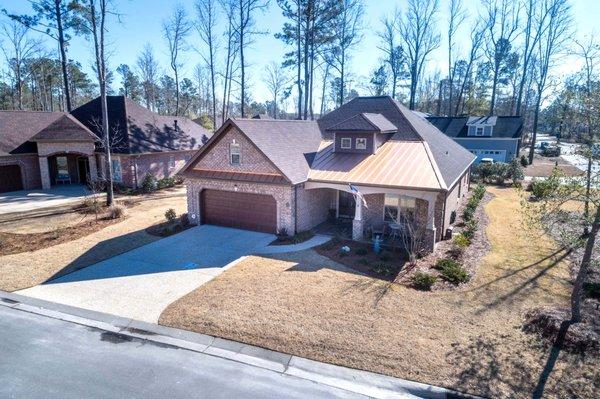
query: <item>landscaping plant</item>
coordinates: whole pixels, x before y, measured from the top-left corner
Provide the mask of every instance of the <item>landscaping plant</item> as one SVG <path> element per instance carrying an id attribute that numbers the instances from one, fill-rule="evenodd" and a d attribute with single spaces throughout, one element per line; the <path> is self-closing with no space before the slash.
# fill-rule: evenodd
<path id="1" fill-rule="evenodd" d="M 433 285 L 437 282 L 437 277 L 430 273 L 417 271 L 412 278 L 412 283 L 413 287 L 421 290 L 425 290 L 429 291 Z"/>
<path id="2" fill-rule="evenodd" d="M 371 270 L 377 274 L 384 276 L 391 276 L 395 274 L 397 270 L 397 268 L 391 265 L 383 263 L 382 263 L 374 266 L 373 266 Z"/>
<path id="3" fill-rule="evenodd" d="M 151 173 L 147 173 L 142 182 L 141 188 L 143 192 L 148 193 L 150 193 L 156 190 L 157 186 L 157 180 L 155 176 Z"/>
<path id="4" fill-rule="evenodd" d="M 108 209 L 108 217 L 111 219 L 118 219 L 124 216 L 126 212 L 125 206 L 116 204 L 111 206 Z"/>
<path id="5" fill-rule="evenodd" d="M 165 212 L 165 217 L 168 222 L 173 222 L 176 218 L 177 216 L 175 211 L 172 207 Z"/>
<path id="6" fill-rule="evenodd" d="M 445 280 L 451 283 L 457 285 L 469 281 L 470 277 L 466 270 L 457 262 L 451 259 L 444 258 L 440 259 L 436 262 L 436 267 L 440 272 L 441 277 Z"/>

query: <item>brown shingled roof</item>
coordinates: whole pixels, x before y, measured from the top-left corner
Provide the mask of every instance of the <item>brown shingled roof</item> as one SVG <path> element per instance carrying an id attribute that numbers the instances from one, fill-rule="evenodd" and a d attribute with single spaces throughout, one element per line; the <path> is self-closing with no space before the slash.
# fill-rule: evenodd
<path id="1" fill-rule="evenodd" d="M 393 124 L 381 114 L 367 113 L 360 113 L 336 124 L 326 129 L 329 131 L 339 131 L 384 132 L 393 132 L 397 130 L 396 126 Z"/>
<path id="2" fill-rule="evenodd" d="M 99 141 L 98 137 L 95 135 L 86 127 L 70 114 L 64 114 L 40 131 L 29 140 L 34 141 Z"/>
<path id="3" fill-rule="evenodd" d="M 29 140 L 41 130 L 49 125 L 66 113 L 60 112 L 28 111 L 0 111 L 0 155 L 16 154 L 23 153 L 35 153 L 37 150 L 36 144 Z"/>

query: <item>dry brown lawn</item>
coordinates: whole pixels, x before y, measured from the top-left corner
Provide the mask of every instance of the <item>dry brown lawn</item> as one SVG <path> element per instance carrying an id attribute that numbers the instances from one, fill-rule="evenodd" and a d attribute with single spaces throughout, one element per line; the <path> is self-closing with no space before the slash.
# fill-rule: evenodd
<path id="1" fill-rule="evenodd" d="M 161 324 L 223 337 L 318 360 L 452 388 L 494 398 L 532 397 L 550 351 L 537 338 L 522 331 L 523 317 L 526 310 L 539 306 L 559 306 L 568 304 L 569 284 L 569 265 L 550 239 L 544 236 L 535 241 L 521 228 L 518 196 L 513 189 L 489 188 L 496 197 L 485 206 L 491 221 L 486 231 L 493 249 L 483 260 L 471 282 L 455 291 L 423 292 L 364 276 L 309 250 L 276 258 L 251 257 L 168 307 L 159 319 Z M 562 352 L 545 386 L 544 398 L 572 397 L 593 398 L 600 387 L 598 360 Z"/>
<path id="2" fill-rule="evenodd" d="M 167 209 L 174 208 L 178 215 L 186 211 L 186 197 L 176 197 L 144 201 L 128 210 L 128 216 L 123 220 L 110 224 L 99 230 L 85 236 L 55 245 L 29 252 L 0 256 L 0 290 L 13 291 L 31 287 L 39 284 L 60 273 L 76 270 L 93 264 L 157 240 L 161 238 L 149 234 L 144 230 L 149 227 L 165 220 L 164 214 Z"/>

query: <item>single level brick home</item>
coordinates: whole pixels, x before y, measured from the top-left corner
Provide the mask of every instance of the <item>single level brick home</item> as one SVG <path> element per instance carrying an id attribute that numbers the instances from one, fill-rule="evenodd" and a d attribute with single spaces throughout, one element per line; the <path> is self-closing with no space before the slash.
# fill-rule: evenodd
<path id="1" fill-rule="evenodd" d="M 83 184 L 105 174 L 104 150 L 99 139 L 101 135 L 100 120 L 100 99 L 98 98 L 70 112 L 0 111 L 0 192 L 36 189 L 48 189 L 58 184 Z M 137 187 L 149 172 L 159 178 L 173 176 L 208 138 L 209 134 L 204 128 L 184 117 L 160 116 L 123 96 L 107 96 L 111 143 L 114 182 L 130 187 Z"/>
<path id="2" fill-rule="evenodd" d="M 496 162 L 503 162 L 507 163 L 519 155 L 523 137 L 523 118 L 519 116 L 500 116 L 472 117 L 467 116 L 449 117 L 442 117 L 432 116 L 427 119 L 441 131 L 468 150 L 477 157 L 475 163 L 479 163 L 484 158 L 488 158 Z"/>
<path id="3" fill-rule="evenodd" d="M 376 226 L 397 221 L 397 214 L 410 215 L 426 228 L 424 244 L 431 251 L 453 221 L 457 207 L 468 190 L 470 167 L 475 157 L 424 119 L 388 96 L 356 98 L 317 121 L 301 121 L 262 119 L 229 119 L 196 154 L 180 173 L 185 178 L 188 196 L 188 212 L 194 224 L 212 224 L 273 233 L 284 231 L 290 234 L 311 229 L 328 220 L 341 218 L 351 222 L 353 239 L 361 239 Z M 353 188 L 361 193 L 365 201 L 355 199 Z"/>

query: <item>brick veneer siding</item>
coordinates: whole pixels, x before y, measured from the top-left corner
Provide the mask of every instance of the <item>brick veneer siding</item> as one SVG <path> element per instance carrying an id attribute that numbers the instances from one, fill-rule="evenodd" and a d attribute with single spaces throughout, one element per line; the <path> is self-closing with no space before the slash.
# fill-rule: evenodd
<path id="1" fill-rule="evenodd" d="M 5 165 L 19 165 L 21 169 L 21 173 L 24 190 L 40 189 L 42 185 L 41 181 L 38 157 L 36 154 L 24 154 L 22 155 L 12 155 L 0 157 L 0 166 Z"/>
<path id="2" fill-rule="evenodd" d="M 231 126 L 228 131 L 222 134 L 209 150 L 205 152 L 197 163 L 195 168 L 200 169 L 207 169 L 225 171 L 238 171 L 260 173 L 280 173 L 265 156 L 241 133 L 236 128 Z M 233 140 L 240 145 L 241 155 L 241 165 L 231 165 L 229 157 L 229 148 Z"/>
<path id="3" fill-rule="evenodd" d="M 297 229 L 299 232 L 308 230 L 327 220 L 329 215 L 329 211 L 335 204 L 336 192 L 332 189 L 304 189 L 303 185 L 296 186 L 297 206 Z"/>
<path id="4" fill-rule="evenodd" d="M 460 205 L 468 191 L 469 180 L 470 176 L 470 172 L 468 170 L 457 182 L 451 189 L 448 194 L 446 198 L 445 210 L 444 223 L 444 229 L 447 229 L 451 224 L 451 217 L 452 213 L 456 211 Z M 445 231 L 440 233 L 445 234 Z"/>
<path id="5" fill-rule="evenodd" d="M 289 234 L 293 234 L 295 225 L 293 214 L 293 190 L 291 185 L 275 185 L 234 181 L 186 178 L 185 182 L 187 190 L 188 214 L 197 216 L 194 218 L 190 218 L 193 224 L 201 224 L 201 212 L 200 195 L 202 190 L 207 189 L 234 191 L 237 185 L 237 192 L 241 192 L 270 195 L 275 198 L 277 205 L 277 230 L 286 229 Z"/>
<path id="6" fill-rule="evenodd" d="M 367 203 L 368 208 L 363 210 L 363 215 L 364 227 L 367 228 L 372 225 L 376 225 L 381 223 L 384 219 L 384 208 L 385 194 L 368 194 L 364 196 Z"/>

